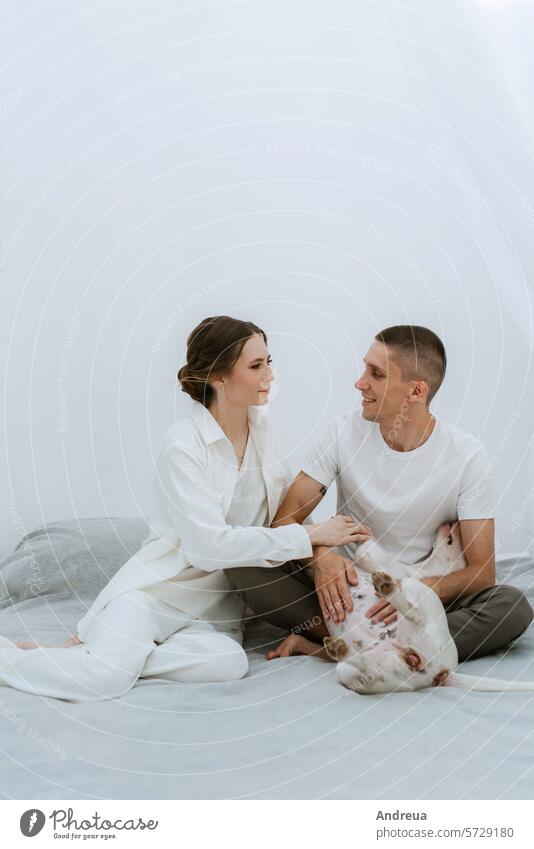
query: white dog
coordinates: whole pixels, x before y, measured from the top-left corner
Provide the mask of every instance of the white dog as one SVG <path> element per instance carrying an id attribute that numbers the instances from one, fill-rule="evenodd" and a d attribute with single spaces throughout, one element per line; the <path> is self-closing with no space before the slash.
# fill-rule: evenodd
<path id="1" fill-rule="evenodd" d="M 458 523 L 443 525 L 438 531 L 433 550 L 426 560 L 411 566 L 398 562 L 392 563 L 378 543 L 371 540 L 360 546 L 357 558 L 358 585 L 350 588 L 354 610 L 346 612 L 345 621 L 338 623 L 329 620 L 327 626 L 331 636 L 324 639 L 325 648 L 330 658 L 338 662 L 337 673 L 339 681 L 348 688 L 362 694 L 417 690 L 426 687 L 443 685 L 490 691 L 515 690 L 534 690 L 534 682 L 508 682 L 494 679 L 460 675 L 454 672 L 458 664 L 457 649 L 449 631 L 444 607 L 437 594 L 416 577 L 446 574 L 465 567 Z M 391 603 L 398 610 L 398 619 L 394 624 L 374 623 L 364 614 L 375 601 L 377 594 Z"/>

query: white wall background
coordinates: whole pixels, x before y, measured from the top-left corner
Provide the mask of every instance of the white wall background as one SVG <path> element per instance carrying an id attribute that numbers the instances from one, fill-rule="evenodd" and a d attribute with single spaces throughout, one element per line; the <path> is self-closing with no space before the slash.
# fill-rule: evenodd
<path id="1" fill-rule="evenodd" d="M 223 312 L 255 321 L 266 329 L 282 388 L 274 404 L 290 466 L 297 471 L 303 451 L 325 422 L 357 401 L 352 385 L 374 332 L 392 323 L 422 323 L 442 335 L 451 365 L 434 411 L 481 437 L 492 455 L 499 492 L 499 534 L 509 548 L 534 528 L 532 301 L 534 222 L 533 3 L 513 0 L 412 0 L 408 3 L 353 0 L 241 0 L 226 2 L 112 0 L 29 2 L 10 0 L 2 9 L 0 114 L 2 118 L 1 351 L 3 364 L 2 554 L 7 554 L 23 533 L 44 522 L 73 516 L 142 515 L 149 509 L 153 466 L 162 432 L 190 407 L 174 383 L 188 331 L 204 316 Z"/>

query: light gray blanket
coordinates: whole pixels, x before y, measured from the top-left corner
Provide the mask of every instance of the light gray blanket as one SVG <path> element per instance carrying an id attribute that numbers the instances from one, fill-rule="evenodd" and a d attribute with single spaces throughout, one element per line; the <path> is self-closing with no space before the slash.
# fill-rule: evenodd
<path id="1" fill-rule="evenodd" d="M 32 695 L 0 685 L 0 729 L 3 755 L 0 767 L 0 792 L 5 799 L 332 798 L 384 799 L 531 798 L 534 784 L 534 709 L 532 693 L 471 693 L 444 688 L 379 696 L 357 696 L 336 683 L 334 665 L 312 658 L 297 657 L 269 662 L 263 658 L 268 647 L 284 635 L 277 629 L 264 625 L 250 627 L 246 642 L 251 664 L 249 675 L 239 682 L 205 685 L 189 685 L 143 679 L 121 699 L 78 704 Z M 27 535 L 0 567 L 0 633 L 11 639 L 30 638 L 57 642 L 75 631 L 77 622 L 111 576 L 138 549 L 148 530 L 140 519 L 93 518 L 52 523 Z M 534 681 L 534 631 L 533 627 L 511 647 L 493 656 L 463 664 L 462 672 Z M 534 601 L 533 563 L 528 553 L 500 559 L 497 582 L 517 585 Z"/>

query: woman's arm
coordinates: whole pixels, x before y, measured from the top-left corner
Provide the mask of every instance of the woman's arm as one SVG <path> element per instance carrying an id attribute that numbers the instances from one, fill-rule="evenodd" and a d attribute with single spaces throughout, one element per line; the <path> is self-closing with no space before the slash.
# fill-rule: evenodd
<path id="1" fill-rule="evenodd" d="M 159 467 L 159 476 L 167 510 L 180 538 L 180 546 L 191 565 L 206 571 L 239 566 L 257 566 L 272 567 L 293 559 L 312 556 L 312 545 L 342 545 L 354 541 L 353 523 L 346 517 L 337 517 L 319 525 L 300 526 L 297 522 L 277 528 L 267 528 L 259 526 L 247 526 L 234 527 L 227 524 L 225 519 L 222 493 L 214 491 L 208 478 L 204 462 L 195 456 L 188 445 L 174 444 L 161 453 Z"/>

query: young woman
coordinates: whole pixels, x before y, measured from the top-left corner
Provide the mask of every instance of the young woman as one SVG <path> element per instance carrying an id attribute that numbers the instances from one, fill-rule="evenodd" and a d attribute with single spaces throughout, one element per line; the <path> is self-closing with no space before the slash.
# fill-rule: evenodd
<path id="1" fill-rule="evenodd" d="M 266 409 L 273 375 L 265 333 L 254 324 L 219 315 L 203 320 L 187 338 L 187 363 L 177 374 L 182 388 L 194 401 L 194 413 L 171 426 L 164 437 L 156 468 L 156 510 L 149 520 L 150 532 L 137 553 L 112 578 L 77 625 L 77 636 L 59 645 L 3 641 L 0 650 L 0 683 L 29 692 L 77 702 L 117 698 L 132 688 L 139 677 L 185 682 L 213 682 L 239 679 L 245 675 L 249 666 L 242 644 L 243 601 L 231 589 L 223 570 L 228 567 L 261 565 L 267 569 L 289 560 L 312 556 L 312 545 L 337 546 L 362 540 L 358 525 L 342 515 L 317 525 L 292 524 L 273 529 L 269 527 L 279 505 L 285 482 L 285 470 L 278 458 L 277 439 Z"/>

